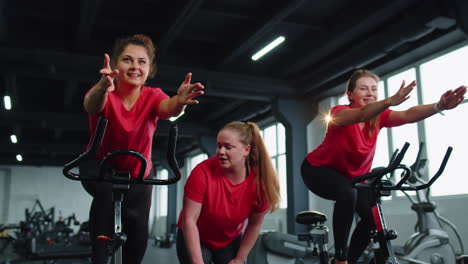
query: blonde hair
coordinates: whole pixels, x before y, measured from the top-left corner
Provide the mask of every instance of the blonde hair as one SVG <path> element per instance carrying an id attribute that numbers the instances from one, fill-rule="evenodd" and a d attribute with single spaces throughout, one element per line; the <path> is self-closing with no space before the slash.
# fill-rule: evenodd
<path id="1" fill-rule="evenodd" d="M 278 178 L 270 157 L 260 133 L 259 127 L 254 122 L 239 122 L 235 121 L 227 124 L 221 130 L 227 129 L 235 131 L 239 133 L 239 139 L 243 144 L 251 146 L 250 154 L 246 160 L 246 167 L 252 167 L 257 175 L 255 179 L 257 191 L 259 194 L 260 199 L 259 204 L 266 202 L 269 206 L 270 213 L 277 210 L 279 206 L 280 195 L 279 190 L 279 183 Z"/>
<path id="2" fill-rule="evenodd" d="M 373 79 L 378 83 L 381 79 L 376 74 L 368 70 L 364 69 L 361 69 L 354 71 L 347 83 L 345 90 L 346 94 L 349 92 L 353 92 L 356 86 L 357 81 L 361 78 L 364 77 L 369 77 Z M 370 137 L 377 127 L 379 120 L 380 115 L 379 115 L 368 122 L 370 126 L 369 129 L 369 135 Z"/>

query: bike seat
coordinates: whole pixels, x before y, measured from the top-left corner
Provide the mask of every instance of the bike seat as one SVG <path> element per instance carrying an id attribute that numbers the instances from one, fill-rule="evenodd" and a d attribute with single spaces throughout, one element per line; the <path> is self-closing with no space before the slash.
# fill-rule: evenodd
<path id="1" fill-rule="evenodd" d="M 324 214 L 317 211 L 313 211 L 311 210 L 309 211 L 303 211 L 297 214 L 296 217 L 296 222 L 300 224 L 313 225 L 317 224 L 318 223 L 323 223 L 327 220 L 327 216 Z"/>

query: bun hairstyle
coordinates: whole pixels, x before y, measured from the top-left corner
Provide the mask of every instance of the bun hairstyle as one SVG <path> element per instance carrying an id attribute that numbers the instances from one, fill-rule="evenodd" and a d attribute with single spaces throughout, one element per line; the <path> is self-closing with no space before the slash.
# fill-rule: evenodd
<path id="1" fill-rule="evenodd" d="M 269 155 L 260 133 L 259 127 L 254 122 L 239 122 L 235 121 L 227 124 L 221 130 L 227 129 L 232 130 L 237 132 L 239 136 L 239 140 L 245 145 L 250 145 L 251 147 L 250 153 L 246 161 L 246 167 L 249 167 L 255 171 L 256 175 L 256 180 L 257 191 L 260 195 L 260 201 L 257 203 L 268 203 L 270 212 L 273 212 L 278 209 L 280 197 L 278 177 L 271 161 L 271 156 Z"/>
<path id="2" fill-rule="evenodd" d="M 149 60 L 150 71 L 148 75 L 148 79 L 153 78 L 157 72 L 157 68 L 155 62 L 156 52 L 156 48 L 153 42 L 149 36 L 142 34 L 136 34 L 129 37 L 121 38 L 116 40 L 111 54 L 111 65 L 114 65 L 121 54 L 128 45 L 135 45 L 144 47 L 146 49 L 150 62 Z"/>

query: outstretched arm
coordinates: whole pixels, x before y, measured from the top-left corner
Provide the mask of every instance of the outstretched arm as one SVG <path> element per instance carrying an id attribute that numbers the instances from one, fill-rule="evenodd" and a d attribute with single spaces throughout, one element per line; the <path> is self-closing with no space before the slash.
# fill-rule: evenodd
<path id="1" fill-rule="evenodd" d="M 412 107 L 404 111 L 393 111 L 389 116 L 389 122 L 396 126 L 419 121 L 431 116 L 439 112 L 439 111 L 452 109 L 456 107 L 464 100 L 464 96 L 466 92 L 466 86 L 461 86 L 456 89 L 445 92 L 437 103 L 424 105 L 420 105 Z"/>
<path id="2" fill-rule="evenodd" d="M 192 264 L 202 264 L 204 263 L 201 252 L 200 240 L 198 228 L 196 224 L 200 214 L 202 204 L 194 201 L 189 198 L 184 197 L 183 207 L 182 226 L 185 243 Z"/>
<path id="3" fill-rule="evenodd" d="M 115 77 L 119 71 L 117 70 L 112 70 L 110 64 L 110 59 L 108 54 L 104 54 L 104 67 L 98 72 L 103 75 L 97 85 L 93 87 L 89 93 L 85 96 L 84 101 L 84 107 L 86 111 L 90 114 L 97 114 L 103 110 L 107 100 L 107 94 L 115 89 L 113 81 Z"/>
<path id="4" fill-rule="evenodd" d="M 235 258 L 231 260 L 228 264 L 241 264 L 245 263 L 246 258 L 254 245 L 257 239 L 267 210 L 265 212 L 259 213 L 255 213 L 251 214 L 249 218 L 247 228 L 246 226 L 245 232 L 242 238 L 241 244 Z"/>
<path id="5" fill-rule="evenodd" d="M 398 105 L 405 101 L 409 98 L 409 94 L 413 89 L 417 85 L 415 81 L 411 82 L 408 86 L 405 87 L 405 82 L 403 81 L 401 86 L 397 93 L 389 98 L 371 103 L 359 108 L 355 108 L 347 109 L 341 111 L 332 117 L 331 124 L 341 126 L 343 126 L 357 123 L 366 122 L 374 118 L 380 114 L 391 106 Z"/>
<path id="6" fill-rule="evenodd" d="M 164 100 L 160 103 L 158 111 L 159 115 L 162 119 L 166 119 L 173 116 L 178 116 L 185 109 L 186 105 L 191 104 L 198 104 L 199 102 L 198 100 L 194 100 L 194 98 L 204 94 L 205 93 L 201 90 L 205 87 L 200 83 L 191 84 L 192 73 L 188 73 L 180 86 L 176 95 L 169 99 Z"/>

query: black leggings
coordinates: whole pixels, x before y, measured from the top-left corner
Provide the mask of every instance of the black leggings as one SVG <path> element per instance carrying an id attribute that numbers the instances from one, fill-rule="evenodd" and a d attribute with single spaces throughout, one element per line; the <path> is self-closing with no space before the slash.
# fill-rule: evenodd
<path id="1" fill-rule="evenodd" d="M 130 185 L 130 189 L 125 193 L 123 198 L 121 215 L 123 230 L 127 237 L 122 253 L 124 264 L 134 264 L 141 263 L 146 250 L 148 239 L 148 221 L 151 204 L 152 190 L 152 186 L 148 185 Z M 101 264 L 106 263 L 106 251 L 108 242 L 96 239 L 97 236 L 104 235 L 112 238 L 114 231 L 114 204 L 112 198 L 112 184 L 104 182 L 83 182 L 83 186 L 88 193 L 93 196 L 90 212 L 89 219 L 90 234 L 93 254 L 92 259 L 92 264 Z M 96 175 L 96 164 L 87 164 L 80 167 L 80 175 Z"/>
<path id="2" fill-rule="evenodd" d="M 348 179 L 333 169 L 313 166 L 306 160 L 303 161 L 301 169 L 303 180 L 308 189 L 322 198 L 335 201 L 333 216 L 333 231 L 335 246 L 335 258 L 342 261 L 348 260 L 349 263 L 355 263 L 368 245 L 370 241 L 370 233 L 375 227 L 371 209 L 373 204 L 375 204 L 375 200 L 370 191 L 361 189 L 358 190 L 352 187 Z M 347 243 L 355 212 L 359 215 L 360 220 L 352 234 L 349 251 L 347 247 Z"/>
<path id="3" fill-rule="evenodd" d="M 240 234 L 237 238 L 225 247 L 217 251 L 209 249 L 205 246 L 201 244 L 202 257 L 205 264 L 225 264 L 229 263 L 233 259 L 234 259 L 240 246 L 242 238 Z M 178 228 L 177 233 L 177 238 L 176 242 L 177 252 L 178 259 L 180 264 L 191 264 L 191 262 L 188 251 L 186 247 L 184 238 L 182 230 Z"/>

